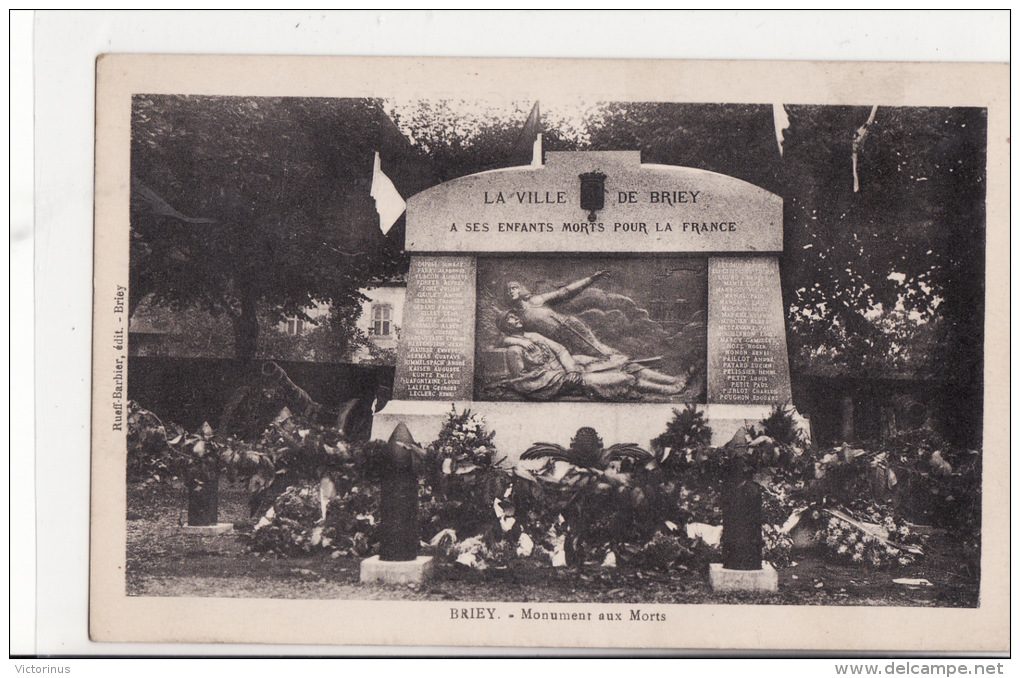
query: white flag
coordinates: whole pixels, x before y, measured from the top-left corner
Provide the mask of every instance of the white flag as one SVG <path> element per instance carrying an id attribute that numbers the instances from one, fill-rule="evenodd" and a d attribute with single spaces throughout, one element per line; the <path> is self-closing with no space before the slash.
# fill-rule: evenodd
<path id="1" fill-rule="evenodd" d="M 775 127 L 775 132 L 780 155 L 783 156 L 784 131 L 790 127 L 790 123 L 784 105 L 778 103 L 773 105 L 773 112 Z"/>
<path id="2" fill-rule="evenodd" d="M 541 122 L 540 103 L 536 101 L 518 136 L 510 153 L 510 162 L 517 167 L 528 164 L 532 166 L 542 166 L 541 139 Z"/>
<path id="3" fill-rule="evenodd" d="M 858 152 L 862 144 L 869 132 L 869 127 L 875 120 L 877 114 L 878 106 L 874 105 L 867 120 L 856 132 L 852 144 L 853 191 L 857 193 L 860 189 L 858 173 Z"/>
<path id="4" fill-rule="evenodd" d="M 407 205 L 391 181 L 381 170 L 381 161 L 379 153 L 375 151 L 373 174 L 370 196 L 375 200 L 376 209 L 379 215 L 381 232 L 385 235 L 405 210 Z"/>

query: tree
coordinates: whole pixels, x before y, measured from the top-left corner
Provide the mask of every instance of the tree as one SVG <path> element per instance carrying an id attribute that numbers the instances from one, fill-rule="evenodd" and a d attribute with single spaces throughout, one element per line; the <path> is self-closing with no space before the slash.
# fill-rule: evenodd
<path id="1" fill-rule="evenodd" d="M 386 107 L 392 119 L 432 169 L 433 185 L 471 174 L 516 165 L 521 161 L 512 157 L 512 151 L 535 102 L 530 100 L 511 102 L 505 106 L 460 100 L 428 100 L 398 101 L 386 101 Z M 600 108 L 594 106 L 586 107 L 579 104 L 568 108 L 544 109 L 540 119 L 544 150 L 579 150 L 586 145 L 588 131 L 585 122 L 576 115 L 578 110 L 594 115 Z"/>
<path id="2" fill-rule="evenodd" d="M 854 192 L 851 156 L 854 136 L 869 116 L 867 107 L 789 107 L 790 119 L 783 166 L 786 203 L 784 277 L 794 333 L 801 347 L 835 349 L 835 364 L 846 370 L 928 369 L 932 365 L 901 351 L 911 330 L 932 335 L 934 361 L 951 353 L 966 364 L 968 378 L 980 372 L 983 315 L 985 123 L 983 110 L 969 109 L 879 107 L 859 147 L 859 190 Z M 903 356 L 901 364 L 889 363 L 889 356 Z M 936 333 L 922 326 L 937 325 Z"/>
<path id="3" fill-rule="evenodd" d="M 278 326 L 263 328 L 264 341 L 260 342 L 259 356 L 264 359 L 285 360 L 303 360 L 315 362 L 338 363 L 351 362 L 353 355 L 360 349 L 370 350 L 374 345 L 370 339 L 356 324 L 362 308 L 353 306 L 340 306 L 331 308 L 325 317 L 320 319 L 318 325 L 296 335 L 290 335 L 280 330 Z"/>
<path id="4" fill-rule="evenodd" d="M 358 289 L 373 278 L 405 269 L 397 232 L 383 238 L 369 193 L 374 150 L 394 165 L 387 173 L 405 196 L 418 189 L 414 151 L 384 114 L 379 101 L 362 99 L 273 98 L 136 95 L 132 107 L 131 171 L 136 189 L 132 191 L 131 228 L 131 308 L 150 293 L 156 302 L 174 309 L 197 307 L 231 318 L 235 358 L 250 363 L 257 353 L 260 322 L 273 324 L 289 316 L 307 318 L 303 310 L 316 301 L 343 308 L 356 308 L 362 299 Z M 156 208 L 147 190 L 172 207 L 178 216 Z"/>
<path id="5" fill-rule="evenodd" d="M 786 134 L 782 192 L 786 201 L 785 246 L 782 260 L 792 355 L 799 366 L 842 374 L 886 376 L 900 374 L 933 378 L 942 384 L 931 394 L 953 434 L 970 444 L 980 439 L 983 376 L 986 114 L 982 108 L 877 107 L 869 125 L 871 107 L 788 106 L 790 127 Z M 854 190 L 852 154 L 856 145 L 859 188 Z"/>
<path id="6" fill-rule="evenodd" d="M 687 104 L 667 102 L 615 102 L 604 104 L 590 116 L 587 150 L 641 150 L 642 162 L 694 167 L 733 176 L 774 192 L 779 192 L 777 180 L 779 156 L 774 134 L 772 107 L 767 105 L 723 104 Z"/>

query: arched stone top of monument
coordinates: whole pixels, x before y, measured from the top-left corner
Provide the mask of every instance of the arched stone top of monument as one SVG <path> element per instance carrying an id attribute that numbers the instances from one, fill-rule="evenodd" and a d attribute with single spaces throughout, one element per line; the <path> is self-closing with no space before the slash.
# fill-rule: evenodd
<path id="1" fill-rule="evenodd" d="M 457 178 L 412 196 L 407 203 L 406 250 L 413 252 L 466 253 L 563 252 L 628 253 L 690 252 L 694 253 L 779 252 L 782 248 L 783 201 L 781 197 L 740 179 L 696 168 L 641 163 L 639 151 L 605 151 L 597 152 L 547 152 L 545 165 L 504 168 Z"/>

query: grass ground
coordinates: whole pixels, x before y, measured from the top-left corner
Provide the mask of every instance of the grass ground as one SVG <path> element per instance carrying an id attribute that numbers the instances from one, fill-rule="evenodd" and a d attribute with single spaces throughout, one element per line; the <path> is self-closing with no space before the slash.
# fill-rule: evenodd
<path id="1" fill-rule="evenodd" d="M 446 564 L 440 566 L 435 578 L 418 588 L 359 584 L 360 559 L 349 557 L 329 558 L 326 554 L 299 558 L 257 554 L 249 548 L 252 523 L 247 512 L 247 496 L 242 488 L 223 482 L 220 497 L 220 521 L 234 523 L 234 533 L 208 537 L 185 535 L 180 531 L 184 505 L 181 487 L 129 487 L 127 501 L 127 595 L 313 599 L 498 601 L 507 602 L 591 602 L 683 604 L 716 603 L 808 605 L 970 607 L 978 605 L 977 575 L 968 571 L 953 539 L 942 531 L 933 533 L 924 562 L 896 569 L 871 571 L 832 563 L 811 552 L 795 553 L 793 565 L 780 570 L 778 594 L 716 594 L 710 590 L 705 572 L 654 573 L 592 565 L 577 569 L 553 568 L 531 559 L 516 561 L 508 567 L 477 571 Z M 893 582 L 900 578 L 929 580 L 931 586 L 909 586 Z"/>

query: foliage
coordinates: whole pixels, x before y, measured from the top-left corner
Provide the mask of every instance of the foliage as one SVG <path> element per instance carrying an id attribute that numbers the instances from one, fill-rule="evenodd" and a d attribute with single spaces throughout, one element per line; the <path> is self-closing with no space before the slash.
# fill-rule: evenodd
<path id="1" fill-rule="evenodd" d="M 721 499 L 721 481 L 708 481 L 705 476 L 698 476 L 689 472 L 680 483 L 680 487 L 678 507 L 683 514 L 689 516 L 689 521 L 714 525 L 720 525 L 722 520 Z"/>
<path id="2" fill-rule="evenodd" d="M 793 408 L 780 405 L 776 405 L 767 417 L 760 422 L 760 431 L 756 428 L 758 435 L 769 436 L 776 444 L 789 446 L 804 445 L 803 434 L 793 417 Z"/>
<path id="3" fill-rule="evenodd" d="M 196 433 L 190 433 L 175 424 L 164 425 L 155 414 L 142 408 L 134 401 L 129 401 L 128 408 L 127 464 L 129 481 L 165 482 L 177 477 L 185 478 L 193 490 L 218 479 L 221 474 L 226 474 L 230 480 L 247 480 L 273 475 L 274 469 L 272 458 L 257 448 L 230 437 L 218 435 L 207 422 Z"/>
<path id="4" fill-rule="evenodd" d="M 517 494 L 523 504 L 529 530 L 563 541 L 563 564 L 579 565 L 592 555 L 613 553 L 626 559 L 634 556 L 661 531 L 672 532 L 685 523 L 688 516 L 679 507 L 680 485 L 668 476 L 652 454 L 632 444 L 618 444 L 606 448 L 593 428 L 581 428 L 573 438 L 569 450 L 547 442 L 536 444 L 523 454 L 517 474 L 526 481 Z M 559 543 L 553 543 L 554 554 Z"/>
<path id="5" fill-rule="evenodd" d="M 766 521 L 762 526 L 763 546 L 763 558 L 777 568 L 782 568 L 790 565 L 793 546 L 792 538 L 775 524 Z"/>
<path id="6" fill-rule="evenodd" d="M 464 475 L 499 462 L 493 442 L 495 433 L 487 430 L 483 418 L 467 409 L 458 414 L 455 407 L 451 406 L 437 439 L 427 447 L 429 462 L 443 475 Z"/>
<path id="7" fill-rule="evenodd" d="M 984 219 L 986 112 L 975 108 L 879 107 L 858 148 L 859 191 L 854 192 L 852 154 L 855 136 L 870 114 L 870 107 L 786 106 L 790 124 L 786 131 L 782 167 L 785 203 L 783 271 L 784 296 L 788 309 L 791 357 L 798 365 L 848 374 L 919 372 L 966 383 L 981 384 L 984 259 Z M 952 373 L 939 372 L 944 365 L 954 365 Z"/>
<path id="8" fill-rule="evenodd" d="M 979 534 L 981 523 L 981 461 L 979 452 L 953 447 L 935 433 L 925 428 L 904 433 L 876 445 L 870 450 L 852 448 L 846 445 L 829 450 L 820 450 L 815 453 L 814 470 L 816 493 L 840 504 L 849 506 L 863 496 L 895 505 L 899 512 L 914 521 L 952 528 L 963 533 Z"/>
<path id="9" fill-rule="evenodd" d="M 368 441 L 357 445 L 348 443 L 336 428 L 318 425 L 285 411 L 266 431 L 259 444 L 272 454 L 276 470 L 271 477 L 261 477 L 251 483 L 252 497 L 250 504 L 253 514 L 261 513 L 267 504 L 271 504 L 255 528 L 253 544 L 256 550 L 290 556 L 328 551 L 334 558 L 340 555 L 366 556 L 375 548 L 377 541 L 378 489 L 380 450 L 387 445 L 380 441 Z"/>
<path id="10" fill-rule="evenodd" d="M 601 441 L 593 431 L 575 436 L 569 449 L 545 444 L 550 456 L 523 460 L 514 468 L 505 467 L 493 444 L 494 436 L 477 414 L 451 409 L 438 438 L 427 448 L 422 486 L 422 535 L 431 553 L 446 561 L 481 570 L 506 564 L 515 557 L 541 557 L 555 565 L 580 566 L 590 561 L 644 571 L 694 570 L 719 557 L 717 549 L 690 535 L 684 527 L 695 522 L 720 524 L 719 493 L 729 460 L 742 453 L 732 448 L 699 448 L 681 473 L 662 465 L 660 455 L 607 457 L 605 449 L 589 450 L 585 446 Z M 757 480 L 763 487 L 763 557 L 777 567 L 789 566 L 794 545 L 786 525 L 794 512 L 823 517 L 819 538 L 825 552 L 842 562 L 874 568 L 899 567 L 919 558 L 921 538 L 912 532 L 890 500 L 881 505 L 843 496 L 826 479 L 854 494 L 862 489 L 852 478 L 866 475 L 873 462 L 888 463 L 889 450 L 878 453 L 847 450 L 839 456 L 827 451 L 807 451 L 798 457 L 746 455 L 749 460 L 771 458 L 773 466 L 757 466 Z M 344 473 L 329 474 L 331 497 L 323 520 L 323 485 L 293 487 L 277 500 L 256 531 L 257 550 L 300 555 L 321 552 L 366 555 L 374 545 L 376 498 L 366 478 L 372 477 L 370 449 L 386 445 L 375 440 L 348 454 Z M 918 445 L 939 448 L 937 439 L 928 433 L 895 442 L 918 455 Z M 932 479 L 948 479 L 948 470 L 931 466 L 936 449 L 922 457 Z M 884 532 L 869 532 L 868 522 L 877 523 Z M 309 466 L 313 477 L 324 469 Z"/>
<path id="11" fill-rule="evenodd" d="M 381 440 L 368 440 L 357 446 L 357 452 L 354 457 L 356 472 L 373 483 L 379 484 L 391 467 L 388 457 L 389 444 Z"/>
<path id="12" fill-rule="evenodd" d="M 394 165 L 390 176 L 406 196 L 421 188 L 413 180 L 413 151 L 385 116 L 378 100 L 346 99 L 153 95 L 143 93 L 132 100 L 131 172 L 138 183 L 133 189 L 131 211 L 131 307 L 151 292 L 157 303 L 176 311 L 193 306 L 229 317 L 233 328 L 235 357 L 248 361 L 256 355 L 260 319 L 272 324 L 290 316 L 306 318 L 305 309 L 316 302 L 353 309 L 360 303 L 358 289 L 374 277 L 398 271 L 407 265 L 399 249 L 382 236 L 369 192 L 374 150 L 381 151 Z M 143 197 L 147 189 L 192 220 L 168 216 Z"/>
<path id="13" fill-rule="evenodd" d="M 694 459 L 699 449 L 708 447 L 711 440 L 711 429 L 705 420 L 704 413 L 693 404 L 689 404 L 682 410 L 674 409 L 672 419 L 668 422 L 666 430 L 651 441 L 652 449 L 658 456 L 660 465 L 675 472 L 682 472 Z"/>
<path id="14" fill-rule="evenodd" d="M 400 105 L 391 109 L 394 122 L 410 138 L 418 149 L 429 157 L 436 176 L 436 183 L 441 183 L 457 177 L 508 165 L 508 155 L 518 133 L 518 127 L 504 119 L 505 112 L 494 107 L 474 109 L 473 115 L 464 115 L 455 102 L 445 101 L 420 100 L 411 104 Z"/>
<path id="15" fill-rule="evenodd" d="M 144 351 L 146 355 L 181 357 L 199 356 L 213 358 L 231 358 L 234 354 L 231 320 L 223 314 L 214 315 L 198 308 L 175 311 L 155 303 L 151 295 L 136 306 L 131 318 L 130 333 L 155 334 L 159 343 L 152 347 L 142 343 L 137 347 L 140 352 Z"/>
<path id="16" fill-rule="evenodd" d="M 183 431 L 172 423 L 170 429 L 153 413 L 140 407 L 136 401 L 130 400 L 127 406 L 127 482 L 167 483 L 175 477 L 173 466 L 175 451 L 169 442 L 171 438 L 178 439 Z"/>
<path id="17" fill-rule="evenodd" d="M 889 442 L 888 451 L 894 466 L 899 468 L 904 485 L 900 504 L 914 520 L 952 529 L 964 534 L 981 535 L 981 507 L 982 489 L 981 454 L 975 450 L 956 448 L 930 431 L 922 429 L 904 434 Z"/>
<path id="18" fill-rule="evenodd" d="M 606 449 L 593 429 L 580 429 L 568 449 L 552 444 L 534 445 L 513 470 L 502 463 L 492 444 L 493 435 L 485 429 L 484 421 L 469 411 L 459 413 L 452 409 L 436 441 L 430 444 L 424 493 L 424 533 L 437 554 L 481 570 L 515 555 L 543 554 L 559 565 L 583 563 L 589 555 L 618 553 L 626 557 L 637 548 L 626 549 L 628 540 L 643 544 L 668 525 L 676 530 L 683 521 L 669 495 L 680 490 L 674 482 L 665 492 L 659 484 L 662 472 L 655 466 L 646 473 L 642 464 L 653 457 L 632 445 L 616 445 Z"/>
<path id="19" fill-rule="evenodd" d="M 199 491 L 206 483 L 217 483 L 220 475 L 225 474 L 232 481 L 246 481 L 250 483 L 273 473 L 274 465 L 271 457 L 257 448 L 230 437 L 216 434 L 208 423 L 204 423 L 198 432 L 191 434 L 185 433 L 170 442 L 178 453 L 175 458 L 176 466 L 187 481 L 189 491 Z"/>
<path id="20" fill-rule="evenodd" d="M 341 483 L 337 488 L 337 493 L 325 505 L 325 516 L 322 515 L 323 506 L 322 485 L 292 486 L 279 496 L 254 529 L 252 545 L 255 551 L 287 556 L 312 554 L 324 552 L 334 557 L 345 555 L 364 557 L 372 551 L 376 544 L 376 517 L 378 501 L 377 492 L 370 486 L 345 478 L 348 482 Z"/>
<path id="21" fill-rule="evenodd" d="M 513 558 L 540 555 L 559 565 L 580 565 L 592 558 L 614 566 L 618 562 L 638 570 L 696 569 L 719 554 L 699 540 L 688 537 L 682 526 L 695 521 L 719 523 L 718 484 L 702 495 L 663 470 L 653 459 L 623 469 L 619 459 L 602 468 L 582 467 L 564 460 L 551 458 L 513 470 L 493 467 L 488 447 L 493 439 L 479 416 L 451 411 L 442 435 L 430 448 L 444 451 L 429 456 L 429 463 L 439 466 L 439 483 L 423 483 L 423 537 L 430 542 L 430 552 L 451 562 L 478 569 L 501 565 Z M 386 444 L 375 440 L 355 452 L 346 474 L 331 473 L 325 521 L 321 515 L 324 485 L 292 487 L 277 500 L 256 531 L 257 550 L 303 555 L 320 551 L 365 555 L 372 548 L 376 505 L 367 461 L 373 457 L 368 448 Z M 795 508 L 817 511 L 852 511 L 831 497 L 821 496 L 813 506 L 807 492 L 794 493 L 783 483 L 764 487 L 764 557 L 778 567 L 789 565 L 793 540 L 781 528 Z M 912 561 L 917 555 L 863 533 L 852 536 L 851 527 L 826 526 L 829 552 L 851 564 L 867 563 L 872 567 L 887 567 Z M 864 505 L 859 500 L 851 504 L 862 520 L 880 522 L 901 542 L 916 543 L 908 528 L 889 506 Z"/>
<path id="22" fill-rule="evenodd" d="M 259 327 L 256 357 L 261 360 L 278 360 L 332 362 L 352 362 L 354 356 L 360 349 L 367 349 L 371 355 L 370 364 L 395 364 L 395 352 L 378 349 L 366 334 L 357 325 L 362 309 L 359 305 L 330 308 L 328 313 L 318 316 L 311 308 L 303 309 L 305 330 L 297 335 L 289 334 L 265 304 L 259 304 L 256 309 Z M 231 320 L 226 314 L 213 314 L 195 305 L 175 310 L 155 303 L 152 296 L 137 306 L 131 320 L 132 332 L 153 333 L 158 335 L 159 343 L 151 348 L 143 346 L 147 354 L 187 357 L 216 357 L 229 358 L 234 356 L 234 339 Z"/>
<path id="23" fill-rule="evenodd" d="M 513 151 L 535 101 L 515 101 L 499 106 L 478 101 L 448 100 L 419 100 L 410 102 L 391 100 L 386 102 L 386 108 L 397 126 L 429 161 L 436 184 L 469 174 L 531 163 L 531 143 L 527 144 L 526 157 L 513 157 Z M 548 150 L 577 150 L 587 142 L 588 130 L 576 119 L 579 110 L 595 113 L 598 107 L 575 103 L 567 110 L 545 107 L 542 112 L 543 147 Z"/>
<path id="24" fill-rule="evenodd" d="M 659 468 L 661 489 L 687 520 L 717 525 L 721 521 L 720 490 L 727 475 L 732 452 L 724 448 L 710 446 L 711 432 L 702 412 L 695 406 L 689 405 L 682 410 L 676 410 L 665 431 L 651 441 L 656 459 L 645 468 L 646 475 Z"/>
<path id="25" fill-rule="evenodd" d="M 368 352 L 368 357 L 359 359 L 359 364 L 379 366 L 395 366 L 397 359 L 397 350 L 392 348 L 382 348 L 366 337 L 364 345 Z M 395 333 L 399 334 L 400 328 L 395 326 Z"/>
<path id="26" fill-rule="evenodd" d="M 878 497 L 883 517 L 902 525 L 902 516 L 933 517 L 932 504 L 917 498 L 937 497 L 943 520 L 949 518 L 947 507 L 965 508 L 953 516 L 970 534 L 980 530 L 979 460 L 974 452 L 952 451 L 932 432 L 910 434 L 889 442 L 885 448 L 869 452 L 845 447 L 833 451 L 804 449 L 789 412 L 777 406 L 759 426 L 751 428 L 741 444 L 737 438 L 726 448 L 690 447 L 681 458 L 686 463 L 669 466 L 664 444 L 655 456 L 639 464 L 630 458 L 607 464 L 600 444 L 599 454 L 578 453 L 577 435 L 569 450 L 548 443 L 534 446 L 522 457 L 514 490 L 516 515 L 524 532 L 550 555 L 561 549 L 564 564 L 576 565 L 597 554 L 611 552 L 635 567 L 652 553 L 656 562 L 673 562 L 662 555 L 672 547 L 678 555 L 691 546 L 675 534 L 675 528 L 695 521 L 717 526 L 721 522 L 720 491 L 733 459 L 746 458 L 755 470 L 755 479 L 763 488 L 765 557 L 779 568 L 789 563 L 793 544 L 786 525 L 794 514 L 806 510 L 860 510 L 862 497 Z M 867 559 L 883 558 L 881 553 L 864 552 Z M 885 491 L 876 495 L 875 481 L 880 481 Z M 888 491 L 898 483 L 902 489 L 899 494 Z M 915 557 L 898 553 L 897 558 Z"/>
<path id="27" fill-rule="evenodd" d="M 648 571 L 695 570 L 709 561 L 710 555 L 703 547 L 703 542 L 694 542 L 678 532 L 667 529 L 663 531 L 656 531 L 652 537 L 644 543 L 624 545 L 621 550 L 628 565 L 639 570 Z"/>
<path id="28" fill-rule="evenodd" d="M 270 324 L 263 320 L 257 356 L 264 360 L 296 360 L 339 363 L 352 362 L 353 356 L 362 348 L 373 349 L 374 345 L 366 334 L 356 324 L 361 314 L 361 306 L 352 305 L 331 308 L 326 316 L 306 321 L 312 327 L 297 335 L 290 335 L 276 324 Z"/>
<path id="29" fill-rule="evenodd" d="M 880 568 L 898 565 L 910 565 L 923 551 L 919 548 L 911 546 L 921 542 L 905 523 L 896 521 L 890 513 L 872 505 L 864 515 L 872 525 L 863 525 L 859 522 L 848 520 L 842 513 L 830 511 L 826 522 L 819 534 L 819 541 L 829 556 L 849 564 L 865 567 Z"/>
<path id="30" fill-rule="evenodd" d="M 456 541 L 456 533 L 450 528 L 437 534 L 430 546 L 431 552 L 442 560 L 478 570 L 484 570 L 494 566 L 505 566 L 516 554 L 514 544 L 508 540 L 494 540 L 481 535 L 477 535 L 460 541 Z"/>
<path id="31" fill-rule="evenodd" d="M 293 415 L 286 408 L 268 427 L 256 445 L 272 459 L 272 467 L 251 477 L 248 488 L 251 493 L 250 507 L 253 515 L 263 512 L 266 505 L 291 486 L 299 486 L 305 483 L 318 483 L 325 478 L 345 478 L 355 474 L 354 467 L 357 462 L 355 452 L 339 430 L 333 427 L 317 424 L 307 418 Z"/>
<path id="32" fill-rule="evenodd" d="M 965 542 L 980 541 L 980 457 L 976 452 L 954 449 L 932 431 L 923 429 L 905 433 L 865 450 L 843 445 L 833 449 L 811 450 L 785 468 L 773 468 L 768 475 L 757 476 L 765 488 L 765 525 L 779 526 L 797 509 L 813 516 L 840 514 L 882 525 L 896 544 L 890 545 L 841 518 L 825 518 L 820 536 L 825 548 L 835 557 L 851 563 L 882 567 L 913 562 L 919 555 L 899 546 L 917 544 L 920 540 L 906 524 L 906 520 L 952 529 Z"/>
<path id="33" fill-rule="evenodd" d="M 452 406 L 438 436 L 426 449 L 424 478 L 422 484 L 422 529 L 426 542 L 445 530 L 451 530 L 462 540 L 479 536 L 491 552 L 496 542 L 509 538 L 515 522 L 510 496 L 513 491 L 510 468 L 499 455 L 493 442 L 494 433 L 488 430 L 482 417 L 467 410 L 458 413 Z M 479 555 L 478 563 L 487 562 Z"/>
<path id="34" fill-rule="evenodd" d="M 720 491 L 733 459 L 750 460 L 763 491 L 764 558 L 779 568 L 789 565 L 793 546 L 789 527 L 795 514 L 818 526 L 822 551 L 841 562 L 873 568 L 899 567 L 923 555 L 923 540 L 904 520 L 928 518 L 959 531 L 965 540 L 980 535 L 980 458 L 976 453 L 951 448 L 933 432 L 922 430 L 899 436 L 874 449 L 802 450 L 782 441 L 791 431 L 778 407 L 758 426 L 723 448 L 689 447 L 683 468 L 662 463 L 667 447 L 654 455 L 632 445 L 605 446 L 594 429 L 579 429 L 567 449 L 550 443 L 535 444 L 513 468 L 497 453 L 493 433 L 478 414 L 451 409 L 437 439 L 417 456 L 421 464 L 422 538 L 433 555 L 477 570 L 502 565 L 517 557 L 541 557 L 556 565 L 581 566 L 589 562 L 663 572 L 698 569 L 719 553 L 686 528 L 693 523 L 720 524 Z M 215 434 L 206 423 L 196 434 L 170 428 L 132 401 L 128 414 L 129 466 L 134 479 L 179 474 L 200 485 L 226 472 L 231 479 L 246 478 L 256 506 L 268 507 L 253 534 L 254 550 L 282 555 L 366 556 L 377 546 L 379 454 L 387 444 L 378 440 L 351 446 L 338 431 L 283 412 L 254 446 Z M 672 431 L 684 443 L 695 439 L 688 424 L 686 436 Z M 782 449 L 798 450 L 798 454 L 774 453 Z"/>
<path id="35" fill-rule="evenodd" d="M 780 159 L 776 145 L 772 107 L 768 105 L 722 104 L 692 104 L 668 102 L 606 102 L 589 117 L 590 150 L 640 150 L 643 162 L 695 167 L 734 176 L 769 190 L 776 191 Z"/>
<path id="36" fill-rule="evenodd" d="M 724 447 L 708 446 L 709 434 L 700 439 L 700 445 L 682 447 L 679 454 L 667 454 L 668 448 L 661 444 L 657 457 L 680 487 L 676 500 L 678 507 L 688 518 L 688 522 L 715 525 L 722 524 L 721 491 L 731 473 L 731 466 L 739 460 L 753 468 L 755 480 L 762 486 L 764 558 L 777 567 L 788 566 L 793 545 L 790 536 L 780 529 L 796 509 L 807 506 L 810 499 L 804 479 L 804 469 L 811 468 L 803 449 L 793 446 L 802 444 L 789 412 L 777 406 L 757 427 L 753 427 Z M 669 426 L 679 429 L 681 425 L 697 423 L 699 419 L 689 415 L 685 417 L 676 416 Z M 709 548 L 710 556 L 717 557 L 719 553 Z M 671 459 L 676 459 L 671 466 L 667 465 Z M 657 441 L 669 434 L 669 429 Z"/>
<path id="37" fill-rule="evenodd" d="M 366 555 L 374 546 L 378 494 L 369 480 L 373 446 L 384 444 L 372 441 L 356 448 L 347 443 L 338 430 L 290 414 L 286 409 L 254 445 L 216 434 L 207 423 L 193 435 L 173 426 L 174 436 L 167 440 L 166 429 L 156 416 L 131 402 L 129 406 L 129 479 L 144 479 L 146 475 L 160 481 L 174 473 L 187 479 L 193 490 L 226 474 L 230 480 L 245 482 L 251 495 L 249 504 L 253 514 L 265 513 L 253 532 L 255 550 L 293 556 L 325 550 L 340 555 Z"/>
<path id="38" fill-rule="evenodd" d="M 788 520 L 793 512 L 806 507 L 812 504 L 812 498 L 804 489 L 804 483 L 793 483 L 771 480 L 758 481 L 762 488 L 763 506 L 763 520 L 766 525 L 781 526 Z"/>

